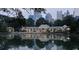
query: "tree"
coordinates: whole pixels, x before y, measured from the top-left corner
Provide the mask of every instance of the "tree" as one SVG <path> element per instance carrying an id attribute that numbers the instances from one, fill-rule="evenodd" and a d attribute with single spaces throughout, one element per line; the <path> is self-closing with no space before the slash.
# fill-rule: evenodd
<path id="1" fill-rule="evenodd" d="M 63 18 L 63 25 L 66 25 L 70 27 L 71 29 L 70 33 L 71 32 L 76 32 L 77 26 L 78 28 L 78 23 L 74 17 L 70 15 L 69 15 Z"/>
<path id="2" fill-rule="evenodd" d="M 70 26 L 75 19 L 73 16 L 69 15 L 70 16 L 67 16 L 63 18 L 63 22 L 65 25 Z"/>
<path id="3" fill-rule="evenodd" d="M 46 9 L 44 8 L 29 8 L 35 11 L 33 12 L 41 12 L 39 13 L 44 12 L 45 14 Z"/>
<path id="4" fill-rule="evenodd" d="M 63 24 L 62 20 L 57 19 L 59 20 L 54 21 L 54 26 L 63 26 Z"/>
<path id="5" fill-rule="evenodd" d="M 34 26 L 34 20 L 32 18 L 28 18 L 26 21 L 26 26 L 30 26 L 28 27 Z"/>
<path id="6" fill-rule="evenodd" d="M 43 24 L 48 24 L 48 22 L 43 18 L 39 18 L 36 22 L 36 26 L 39 26 Z"/>
<path id="7" fill-rule="evenodd" d="M 11 15 L 15 12 L 16 17 L 14 18 L 24 18 L 23 14 L 22 16 L 22 11 L 18 8 L 0 8 L 0 11 L 2 11 L 8 14 L 7 16 Z M 11 13 L 11 11 L 12 11 L 12 12 Z"/>
<path id="8" fill-rule="evenodd" d="M 0 32 L 7 32 L 7 24 L 4 22 L 0 22 Z"/>
<path id="9" fill-rule="evenodd" d="M 15 31 L 19 31 L 19 30 L 22 26 L 26 26 L 26 19 L 24 18 L 20 19 L 22 18 L 13 18 L 13 19 L 9 21 L 8 25 L 11 27 L 14 27 L 15 29 Z"/>
<path id="10" fill-rule="evenodd" d="M 26 24 L 26 19 L 22 19 L 18 18 L 16 20 L 18 26 L 25 26 Z"/>

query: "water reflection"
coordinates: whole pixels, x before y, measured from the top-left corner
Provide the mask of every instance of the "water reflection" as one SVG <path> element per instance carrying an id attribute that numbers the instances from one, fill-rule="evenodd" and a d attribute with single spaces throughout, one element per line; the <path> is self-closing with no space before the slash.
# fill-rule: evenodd
<path id="1" fill-rule="evenodd" d="M 79 40 L 78 36 L 76 37 L 75 38 L 76 34 L 74 37 L 74 35 L 60 34 L 33 34 L 19 33 L 3 33 L 5 34 L 1 33 L 0 36 L 0 49 L 3 50 L 68 50 L 79 49 Z"/>

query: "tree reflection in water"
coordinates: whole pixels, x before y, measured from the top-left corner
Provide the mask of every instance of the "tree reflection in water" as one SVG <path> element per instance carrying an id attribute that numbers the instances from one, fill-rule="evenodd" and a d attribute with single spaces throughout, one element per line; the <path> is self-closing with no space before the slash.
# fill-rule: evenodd
<path id="1" fill-rule="evenodd" d="M 67 35 L 59 34 L 49 34 L 51 35 L 47 34 L 49 35 L 45 34 L 24 34 L 20 35 L 22 34 L 16 34 L 18 35 L 13 34 L 1 35 L 0 33 L 0 50 L 13 50 L 11 49 L 18 50 L 23 50 L 21 49 L 26 50 L 40 50 L 40 49 L 44 50 L 42 49 L 47 50 L 53 50 L 51 49 L 60 50 L 70 50 L 79 49 L 79 36 L 77 35 L 70 35 L 70 39 L 66 39 L 69 37 Z"/>

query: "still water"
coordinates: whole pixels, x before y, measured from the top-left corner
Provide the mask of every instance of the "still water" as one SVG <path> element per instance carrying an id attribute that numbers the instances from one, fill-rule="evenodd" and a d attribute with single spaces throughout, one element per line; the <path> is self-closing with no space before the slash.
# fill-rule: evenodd
<path id="1" fill-rule="evenodd" d="M 0 33 L 0 50 L 78 50 L 79 48 L 79 39 L 76 37 L 71 35 L 65 34 L 33 34 L 19 33 Z"/>

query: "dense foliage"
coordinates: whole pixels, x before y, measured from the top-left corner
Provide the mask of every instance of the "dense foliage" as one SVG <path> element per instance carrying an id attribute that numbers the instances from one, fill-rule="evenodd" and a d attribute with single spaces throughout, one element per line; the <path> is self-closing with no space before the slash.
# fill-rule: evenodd
<path id="1" fill-rule="evenodd" d="M 54 26 L 61 26 L 66 25 L 70 27 L 71 31 L 70 30 L 71 34 L 73 32 L 75 32 L 75 33 L 79 31 L 79 25 L 78 27 L 79 23 L 79 20 L 75 18 L 71 15 L 65 17 L 61 20 L 57 20 L 54 22 Z"/>

